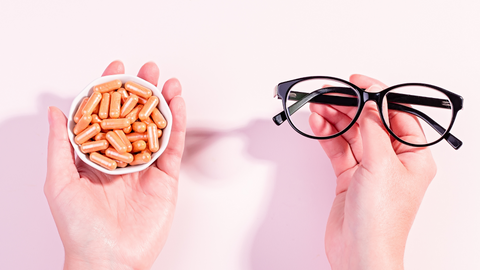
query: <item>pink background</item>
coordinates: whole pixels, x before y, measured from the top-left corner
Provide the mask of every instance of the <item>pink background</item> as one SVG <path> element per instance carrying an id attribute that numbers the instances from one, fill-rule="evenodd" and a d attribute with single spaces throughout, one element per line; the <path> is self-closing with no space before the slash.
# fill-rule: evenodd
<path id="1" fill-rule="evenodd" d="M 480 25 L 480 3 L 476 1 L 399 1 L 395 3 L 383 1 L 169 1 L 82 1 L 1 1 L 0 6 L 0 68 L 2 92 L 0 111 L 0 173 L 0 269 L 61 269 L 63 262 L 63 248 L 43 193 L 46 170 L 46 147 L 48 132 L 47 107 L 54 104 L 67 113 L 72 99 L 114 59 L 124 60 L 127 74 L 135 74 L 145 61 L 155 61 L 161 68 L 160 84 L 172 77 L 180 78 L 188 108 L 187 146 L 182 166 L 178 206 L 171 234 L 153 269 L 239 269 L 252 270 L 275 269 L 330 269 L 323 250 L 325 224 L 334 195 L 335 178 L 329 162 L 318 143 L 299 136 L 288 126 L 276 127 L 270 119 L 281 109 L 281 102 L 272 98 L 272 89 L 279 82 L 307 75 L 329 75 L 347 79 L 351 73 L 363 73 L 379 79 L 390 85 L 405 82 L 423 82 L 435 84 L 460 94 L 465 98 L 465 109 L 459 113 L 454 132 L 465 144 L 458 152 L 444 142 L 432 147 L 439 170 L 428 191 L 408 239 L 405 259 L 406 269 L 480 269 L 480 236 L 479 117 Z"/>

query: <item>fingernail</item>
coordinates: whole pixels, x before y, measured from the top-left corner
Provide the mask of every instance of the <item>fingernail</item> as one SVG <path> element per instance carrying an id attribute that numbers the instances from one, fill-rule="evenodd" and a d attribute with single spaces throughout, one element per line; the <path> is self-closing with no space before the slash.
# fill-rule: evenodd
<path id="1" fill-rule="evenodd" d="M 381 87 L 378 85 L 375 84 L 371 85 L 367 90 L 366 88 L 366 92 L 377 93 L 375 92 L 379 92 L 384 89 L 381 88 L 383 87 Z"/>
<path id="2" fill-rule="evenodd" d="M 51 116 L 51 111 L 50 107 L 48 107 L 47 116 L 49 124 L 50 126 L 52 121 Z"/>

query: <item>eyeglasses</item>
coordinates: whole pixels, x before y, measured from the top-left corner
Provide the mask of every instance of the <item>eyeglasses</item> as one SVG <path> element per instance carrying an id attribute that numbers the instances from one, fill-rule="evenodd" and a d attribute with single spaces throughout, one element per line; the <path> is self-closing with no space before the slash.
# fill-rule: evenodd
<path id="1" fill-rule="evenodd" d="M 355 124 L 366 102 L 371 100 L 376 102 L 381 119 L 388 132 L 397 140 L 407 145 L 418 147 L 424 147 L 432 145 L 444 139 L 455 149 L 459 149 L 463 143 L 450 132 L 458 112 L 463 106 L 463 98 L 456 94 L 436 86 L 422 83 L 408 83 L 392 86 L 376 93 L 370 93 L 345 80 L 324 76 L 311 76 L 292 80 L 280 83 L 275 87 L 274 97 L 282 99 L 283 111 L 273 117 L 273 121 L 279 126 L 287 119 L 292 128 L 302 135 L 314 139 L 329 139 L 342 135 Z"/>

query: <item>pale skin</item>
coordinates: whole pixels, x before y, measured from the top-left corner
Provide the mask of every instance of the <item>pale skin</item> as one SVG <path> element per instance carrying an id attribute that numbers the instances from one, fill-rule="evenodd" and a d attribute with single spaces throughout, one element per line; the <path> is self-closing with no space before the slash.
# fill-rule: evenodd
<path id="1" fill-rule="evenodd" d="M 181 85 L 177 79 L 169 79 L 163 86 L 162 93 L 170 107 L 173 117 L 172 132 L 168 146 L 165 151 L 152 166 L 141 172 L 118 176 L 104 174 L 90 167 L 75 156 L 67 135 L 67 118 L 58 108 L 50 107 L 48 114 L 50 128 L 48 148 L 47 173 L 44 191 L 65 249 L 65 258 L 64 269 L 150 269 L 165 244 L 173 219 L 177 197 L 178 179 L 185 138 L 186 112 L 184 100 L 181 96 Z M 156 64 L 148 62 L 140 70 L 137 76 L 157 85 L 159 76 L 159 70 Z M 119 61 L 113 61 L 102 75 L 124 74 L 124 64 Z"/>
<path id="2" fill-rule="evenodd" d="M 106 175 L 91 168 L 75 157 L 67 135 L 66 118 L 59 109 L 50 106 L 48 118 L 50 125 L 46 181 L 44 190 L 65 249 L 65 260 L 64 269 L 150 269 L 165 243 L 173 218 L 177 196 L 179 168 L 184 146 L 186 115 L 180 84 L 175 78 L 164 83 L 163 94 L 172 112 L 174 123 L 169 145 L 154 165 L 142 172 L 119 176 Z M 327 257 L 333 269 L 403 269 L 403 258 L 407 237 L 425 192 L 436 172 L 435 163 L 428 148 L 415 148 L 400 143 L 389 136 L 380 119 L 376 105 L 369 101 L 356 124 L 348 132 L 337 138 L 319 142 L 331 161 L 337 180 L 336 197 L 328 220 L 325 241 Z M 334 129 L 336 121 L 345 121 L 352 117 L 352 112 L 339 110 L 319 111 L 313 104 L 310 124 L 313 130 Z M 400 116 L 391 119 L 390 124 L 405 136 L 409 136 L 419 140 L 423 139 L 422 131 L 416 122 Z M 349 81 L 374 93 L 387 86 L 377 80 L 361 75 L 352 75 Z M 153 63 L 147 63 L 140 69 L 138 76 L 156 85 L 159 77 L 158 67 Z M 124 73 L 123 63 L 114 60 L 106 69 L 103 75 Z"/>
<path id="3" fill-rule="evenodd" d="M 408 234 L 425 193 L 436 172 L 436 166 L 429 148 L 410 147 L 399 142 L 389 135 L 380 119 L 377 107 L 374 102 L 368 102 L 356 124 L 347 132 L 341 136 L 330 140 L 321 140 L 320 143 L 330 160 L 337 178 L 336 194 L 327 224 L 325 240 L 326 254 L 333 270 L 346 269 L 403 269 L 403 257 Z M 336 122 L 353 118 L 352 112 L 338 110 L 324 111 L 312 105 L 310 123 L 313 131 L 318 134 L 325 128 L 335 129 Z M 391 127 L 397 129 L 398 133 L 420 141 L 424 140 L 423 133 L 417 122 L 408 117 L 397 116 L 389 120 Z M 370 92 L 377 92 L 387 87 L 380 81 L 361 75 L 351 75 L 350 82 Z"/>

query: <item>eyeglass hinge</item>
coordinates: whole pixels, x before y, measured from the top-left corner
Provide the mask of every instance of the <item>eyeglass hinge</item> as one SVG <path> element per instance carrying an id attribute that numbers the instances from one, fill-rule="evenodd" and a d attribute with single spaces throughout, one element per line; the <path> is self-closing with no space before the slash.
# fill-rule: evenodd
<path id="1" fill-rule="evenodd" d="M 280 99 L 280 97 L 278 95 L 278 85 L 274 87 L 274 91 L 273 94 L 274 98 L 276 98 Z"/>

